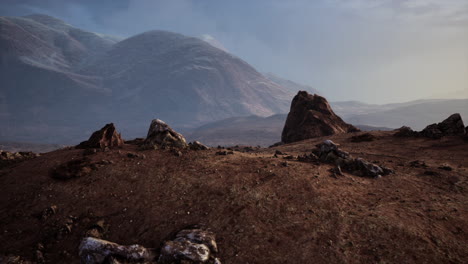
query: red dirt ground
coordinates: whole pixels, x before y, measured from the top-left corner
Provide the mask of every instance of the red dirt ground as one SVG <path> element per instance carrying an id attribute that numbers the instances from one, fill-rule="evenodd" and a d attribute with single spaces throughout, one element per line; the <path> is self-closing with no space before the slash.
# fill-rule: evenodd
<path id="1" fill-rule="evenodd" d="M 197 151 L 184 150 L 180 158 L 166 150 L 137 150 L 137 146 L 127 145 L 122 148 L 87 156 L 94 162 L 108 160 L 114 163 L 100 166 L 89 175 L 65 181 L 56 180 L 50 176 L 50 170 L 59 164 L 82 157 L 83 149 L 62 149 L 0 170 L 0 255 L 18 255 L 33 261 L 38 242 L 44 245 L 44 257 L 48 263 L 79 263 L 78 246 L 89 227 L 103 219 L 108 228 L 103 238 L 122 244 L 136 243 L 149 247 L 159 248 L 162 242 L 173 233 L 189 225 L 200 225 L 215 232 L 220 250 L 219 258 L 225 263 L 468 263 L 468 144 L 459 138 L 445 138 L 438 140 L 418 138 L 393 138 L 390 132 L 372 132 L 378 139 L 371 142 L 352 143 L 349 139 L 354 133 L 329 137 L 353 155 L 394 169 L 397 173 L 378 179 L 364 178 L 347 174 L 334 178 L 328 170 L 333 166 L 272 157 L 276 149 L 293 156 L 311 152 L 314 146 L 326 138 L 320 138 L 247 153 L 236 152 L 227 156 L 214 155 L 219 150 Z M 52 204 L 57 206 L 57 213 L 44 220 L 37 216 Z M 57 234 L 70 218 L 74 219 L 70 233 Z M 412 168 L 409 163 L 415 160 L 425 161 L 429 168 Z M 453 170 L 448 172 L 437 167 L 448 164 Z M 129 152 L 146 157 L 128 158 Z M 432 171 L 434 175 L 426 175 L 425 171 Z"/>

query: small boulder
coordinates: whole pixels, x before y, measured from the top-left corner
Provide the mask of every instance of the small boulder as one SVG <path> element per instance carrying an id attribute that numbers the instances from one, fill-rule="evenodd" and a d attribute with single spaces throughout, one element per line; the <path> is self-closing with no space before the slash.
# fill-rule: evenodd
<path id="1" fill-rule="evenodd" d="M 418 132 L 412 130 L 410 127 L 406 126 L 402 126 L 401 128 L 394 130 L 397 132 L 393 135 L 396 137 L 414 137 L 418 135 Z"/>
<path id="2" fill-rule="evenodd" d="M 206 146 L 205 145 L 198 141 L 194 141 L 194 142 L 189 143 L 189 148 L 192 150 L 207 150 L 210 148 Z"/>
<path id="3" fill-rule="evenodd" d="M 161 120 L 157 119 L 152 120 L 147 136 L 144 142 L 145 146 L 154 146 L 164 148 L 185 148 L 188 146 L 185 139 L 182 135 L 178 133 Z"/>
<path id="4" fill-rule="evenodd" d="M 124 141 L 121 137 L 120 133 L 117 132 L 115 127 L 113 123 L 105 125 L 101 130 L 94 132 L 88 140 L 80 143 L 76 148 L 88 149 L 89 148 L 100 148 L 100 149 L 116 147 L 120 147 L 124 145 Z"/>

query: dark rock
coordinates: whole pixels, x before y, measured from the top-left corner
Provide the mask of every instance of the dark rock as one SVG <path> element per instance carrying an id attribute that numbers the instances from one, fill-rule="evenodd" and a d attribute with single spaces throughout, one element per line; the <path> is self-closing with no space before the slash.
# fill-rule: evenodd
<path id="1" fill-rule="evenodd" d="M 140 146 L 140 145 L 144 144 L 145 139 L 143 138 L 136 138 L 132 140 L 125 141 L 125 144 Z"/>
<path id="2" fill-rule="evenodd" d="M 313 153 L 309 153 L 311 154 L 306 154 L 299 156 L 298 157 L 298 161 L 305 162 L 317 162 L 319 160 L 317 156 Z"/>
<path id="3" fill-rule="evenodd" d="M 149 146 L 154 146 L 164 148 L 186 148 L 187 144 L 185 139 L 182 135 L 178 133 L 161 120 L 157 119 L 152 120 L 147 136 L 143 144 Z"/>
<path id="4" fill-rule="evenodd" d="M 432 124 L 428 126 L 420 132 L 421 135 L 429 138 L 438 139 L 444 136 L 463 136 L 467 133 L 462 119 L 459 113 L 457 113 L 452 115 L 440 123 Z"/>
<path id="5" fill-rule="evenodd" d="M 452 171 L 453 169 L 452 167 L 446 164 L 442 164 L 444 165 L 438 167 L 439 169 L 447 171 Z"/>
<path id="6" fill-rule="evenodd" d="M 210 148 L 204 145 L 200 142 L 199 141 L 195 141 L 190 143 L 189 144 L 189 148 L 192 150 L 207 150 Z"/>
<path id="7" fill-rule="evenodd" d="M 414 160 L 416 161 L 412 161 L 409 163 L 410 167 L 417 168 L 427 168 L 428 166 L 424 161 Z"/>
<path id="8" fill-rule="evenodd" d="M 41 215 L 41 219 L 44 220 L 45 220 L 51 216 L 56 214 L 57 210 L 58 209 L 56 205 L 50 205 L 52 206 L 48 207 L 42 211 Z"/>
<path id="9" fill-rule="evenodd" d="M 436 176 L 440 175 L 439 173 L 434 171 L 428 170 L 427 170 L 423 172 L 425 173 L 423 174 L 430 176 Z"/>
<path id="10" fill-rule="evenodd" d="M 89 149 L 85 149 L 83 152 L 83 156 L 87 156 L 96 154 L 97 153 L 97 149 L 93 148 L 87 148 Z"/>
<path id="11" fill-rule="evenodd" d="M 284 153 L 278 150 L 275 150 L 275 155 L 286 155 Z"/>
<path id="12" fill-rule="evenodd" d="M 67 180 L 73 178 L 82 177 L 88 175 L 92 172 L 92 165 L 89 159 L 87 158 L 83 158 L 81 159 L 71 160 L 52 169 L 51 174 L 52 177 L 56 179 L 63 180 Z"/>
<path id="13" fill-rule="evenodd" d="M 304 91 L 299 91 L 292 101 L 291 108 L 286 121 L 282 134 L 282 142 L 289 143 L 316 137 L 327 136 L 340 133 L 356 132 L 360 130 L 353 126 L 344 122 L 341 118 L 334 113 L 329 104 L 325 98 L 317 95 L 312 95 Z"/>
<path id="14" fill-rule="evenodd" d="M 268 147 L 270 148 L 276 147 L 286 144 L 283 142 L 279 142 L 275 143 L 272 145 Z"/>
<path id="15" fill-rule="evenodd" d="M 393 135 L 396 137 L 413 137 L 418 136 L 418 132 L 412 130 L 410 127 L 406 126 L 402 126 L 401 128 L 397 129 L 396 128 L 396 133 Z"/>
<path id="16" fill-rule="evenodd" d="M 113 123 L 105 125 L 101 130 L 94 132 L 88 140 L 81 143 L 76 148 L 99 148 L 103 149 L 105 148 L 120 147 L 124 145 L 124 141 L 121 137 L 120 133 L 117 132 L 115 127 Z"/>
<path id="17" fill-rule="evenodd" d="M 377 139 L 377 137 L 369 133 L 364 133 L 364 134 L 353 136 L 350 139 L 351 142 L 357 142 L 355 143 L 362 142 L 368 142 L 373 141 Z"/>

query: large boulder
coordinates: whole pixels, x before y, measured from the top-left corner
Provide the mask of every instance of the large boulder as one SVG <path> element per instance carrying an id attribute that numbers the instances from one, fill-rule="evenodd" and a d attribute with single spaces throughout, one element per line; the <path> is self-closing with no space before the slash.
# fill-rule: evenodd
<path id="1" fill-rule="evenodd" d="M 428 126 L 419 133 L 423 136 L 436 139 L 440 138 L 444 136 L 465 136 L 466 130 L 463 121 L 459 113 L 455 113 L 440 123 L 432 124 Z"/>
<path id="2" fill-rule="evenodd" d="M 330 105 L 325 98 L 318 95 L 312 95 L 304 91 L 300 91 L 293 99 L 291 106 L 282 134 L 282 142 L 289 143 L 316 137 L 327 136 L 340 133 L 356 132 L 361 130 L 351 125 L 346 123 L 338 116 L 334 113 Z"/>
<path id="3" fill-rule="evenodd" d="M 161 120 L 157 119 L 153 119 L 151 123 L 147 136 L 144 142 L 144 145 L 149 146 L 165 148 L 169 147 L 176 148 L 185 148 L 188 146 L 184 137 L 184 136 L 172 129 L 171 127 Z"/>
<path id="4" fill-rule="evenodd" d="M 94 132 L 88 140 L 80 143 L 76 148 L 85 148 L 83 149 L 92 148 L 120 147 L 124 145 L 124 141 L 121 137 L 120 133 L 118 133 L 113 123 L 109 123 L 111 124 L 106 124 L 103 128 L 98 131 Z"/>

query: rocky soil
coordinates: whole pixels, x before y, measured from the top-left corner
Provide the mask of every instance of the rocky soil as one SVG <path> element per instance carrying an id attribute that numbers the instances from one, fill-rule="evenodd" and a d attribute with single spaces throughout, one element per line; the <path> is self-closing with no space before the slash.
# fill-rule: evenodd
<path id="1" fill-rule="evenodd" d="M 352 142 L 351 137 L 360 133 L 336 135 L 307 140 L 271 148 L 242 148 L 198 150 L 144 149 L 127 143 L 120 148 L 106 148 L 94 151 L 70 148 L 47 153 L 35 158 L 10 165 L 0 170 L 0 223 L 0 262 L 9 260 L 53 263 L 80 263 L 79 246 L 85 237 L 94 237 L 125 245 L 137 244 L 154 249 L 157 255 L 180 230 L 197 227 L 215 233 L 219 260 L 223 263 L 468 263 L 468 192 L 468 144 L 460 137 L 447 136 L 440 139 L 417 137 L 399 138 L 392 135 L 396 132 L 371 132 L 372 141 Z M 391 168 L 396 173 L 377 178 L 360 177 L 343 170 L 341 175 L 334 172 L 335 165 L 308 158 L 315 146 L 327 139 L 333 140 L 341 150 L 380 166 Z M 62 179 L 54 177 L 54 170 L 71 162 L 82 169 L 75 176 Z M 231 155 L 216 155 L 219 151 Z"/>

